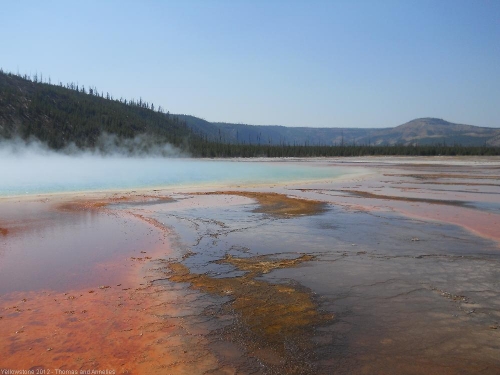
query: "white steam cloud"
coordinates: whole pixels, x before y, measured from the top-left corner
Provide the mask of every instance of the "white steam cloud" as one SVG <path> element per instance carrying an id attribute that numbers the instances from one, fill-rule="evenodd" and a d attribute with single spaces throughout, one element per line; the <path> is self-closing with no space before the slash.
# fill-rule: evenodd
<path id="1" fill-rule="evenodd" d="M 122 140 L 113 135 L 102 134 L 93 150 L 81 150 L 73 144 L 57 152 L 38 140 L 32 139 L 26 141 L 19 138 L 0 140 L 0 196 L 63 191 L 69 191 L 94 190 L 148 186 L 165 183 L 165 180 L 183 174 L 178 165 L 180 160 L 186 160 L 187 155 L 177 148 L 168 144 L 159 144 L 152 138 L 148 136 L 139 136 L 132 139 Z"/>
<path id="2" fill-rule="evenodd" d="M 20 139 L 0 141 L 0 196 L 15 196 L 27 194 L 52 193 L 74 191 L 99 191 L 111 189 L 126 190 L 144 187 L 174 187 L 179 188 L 203 184 L 226 186 L 284 181 L 312 180 L 337 177 L 343 173 L 333 168 L 314 168 L 285 163 L 272 163 L 249 161 L 213 160 L 188 158 L 177 149 L 169 145 L 160 145 L 149 137 L 137 137 L 131 140 L 121 141 L 113 136 L 102 135 L 95 150 L 85 151 L 72 145 L 59 152 L 55 152 L 39 141 L 33 140 L 26 142 Z"/>
<path id="3" fill-rule="evenodd" d="M 99 137 L 94 148 L 82 150 L 72 143 L 60 150 L 56 151 L 52 150 L 44 143 L 35 138 L 24 140 L 18 137 L 11 139 L 0 139 L 0 157 L 9 156 L 9 155 L 18 157 L 29 155 L 51 155 L 55 154 L 64 155 L 83 156 L 118 157 L 189 157 L 190 155 L 175 147 L 167 143 L 158 143 L 152 136 L 146 135 L 139 135 L 131 139 L 123 139 L 112 134 L 102 133 Z"/>

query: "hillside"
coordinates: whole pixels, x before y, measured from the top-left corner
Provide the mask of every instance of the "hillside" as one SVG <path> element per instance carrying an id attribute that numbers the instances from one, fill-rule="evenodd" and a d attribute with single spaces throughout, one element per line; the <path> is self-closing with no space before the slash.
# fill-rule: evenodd
<path id="1" fill-rule="evenodd" d="M 409 122 L 394 128 L 378 131 L 373 134 L 373 140 L 375 144 L 412 144 L 416 143 L 421 144 L 431 144 L 435 143 L 458 144 L 466 146 L 477 146 L 479 145 L 500 146 L 500 129 L 498 129 L 451 123 L 441 119 L 431 118 L 421 118 Z"/>
<path id="2" fill-rule="evenodd" d="M 54 150 L 96 150 L 102 153 L 118 152 L 132 155 L 145 154 L 177 155 L 181 152 L 199 157 L 300 157 L 325 156 L 400 155 L 500 155 L 500 129 L 481 128 L 468 125 L 453 124 L 437 119 L 418 119 L 394 128 L 378 129 L 320 128 L 273 126 L 256 126 L 240 124 L 213 123 L 188 115 L 172 115 L 161 108 L 141 100 L 115 99 L 107 93 L 100 92 L 94 87 L 85 87 L 72 83 L 65 86 L 39 82 L 37 77 L 22 77 L 0 71 L 0 139 L 20 138 L 25 140 L 38 139 Z"/>
<path id="3" fill-rule="evenodd" d="M 346 144 L 365 144 L 358 141 L 363 140 L 368 136 L 371 130 L 356 128 L 322 128 L 300 127 L 290 127 L 275 125 L 257 125 L 237 124 L 218 122 L 210 122 L 193 116 L 178 114 L 179 118 L 187 123 L 188 127 L 198 134 L 204 134 L 211 140 L 228 142 L 234 144 L 261 144 L 280 145 L 285 144 L 294 145 L 321 145 L 328 146 Z"/>
<path id="4" fill-rule="evenodd" d="M 441 144 L 471 146 L 500 146 L 500 129 L 481 127 L 451 123 L 440 119 L 430 118 L 416 119 L 394 128 L 376 128 L 372 129 L 354 128 L 320 128 L 273 126 L 220 123 L 216 122 L 212 123 L 191 116 L 179 115 L 179 117 L 186 121 L 187 125 L 198 133 L 203 133 L 216 140 L 220 139 L 231 143 L 270 144 L 279 145 L 283 144 L 298 145 L 354 145 L 413 145 L 417 144 L 426 145 Z"/>
<path id="5" fill-rule="evenodd" d="M 0 138 L 10 138 L 17 136 L 26 139 L 33 137 L 47 143 L 50 148 L 57 149 L 73 144 L 80 148 L 94 148 L 99 146 L 98 142 L 103 133 L 116 135 L 115 142 L 146 134 L 157 143 L 169 143 L 178 147 L 183 147 L 193 134 L 182 120 L 160 110 L 154 110 L 154 105 L 140 101 L 115 100 L 107 94 L 99 94 L 95 88 L 86 89 L 77 85 L 71 84 L 66 87 L 37 82 L 13 75 L 0 72 Z"/>

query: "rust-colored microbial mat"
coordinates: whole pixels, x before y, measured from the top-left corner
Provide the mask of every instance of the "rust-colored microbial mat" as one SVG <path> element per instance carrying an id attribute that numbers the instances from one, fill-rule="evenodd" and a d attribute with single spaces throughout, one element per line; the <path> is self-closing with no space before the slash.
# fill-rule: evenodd
<path id="1" fill-rule="evenodd" d="M 286 196 L 288 195 L 269 192 L 237 191 L 215 191 L 217 192 L 202 193 L 200 194 L 215 195 L 230 195 L 241 196 L 254 199 L 259 203 L 259 207 L 255 211 L 283 217 L 290 217 L 304 215 L 312 215 L 320 213 L 325 210 L 325 203 L 320 201 L 307 199 L 302 199 Z"/>
<path id="2" fill-rule="evenodd" d="M 221 296 L 228 296 L 231 300 L 230 305 L 226 307 L 235 311 L 241 319 L 243 329 L 237 335 L 245 335 L 245 345 L 248 351 L 248 355 L 257 358 L 266 365 L 269 370 L 286 373 L 306 373 L 314 370 L 314 354 L 312 344 L 312 328 L 317 325 L 323 324 L 332 320 L 332 314 L 319 313 L 311 297 L 311 293 L 300 288 L 288 285 L 272 284 L 255 278 L 276 269 L 292 267 L 314 259 L 308 255 L 303 255 L 299 258 L 283 260 L 271 260 L 266 257 L 242 258 L 226 257 L 218 263 L 228 263 L 245 272 L 241 277 L 217 278 L 201 274 L 192 274 L 187 267 L 179 263 L 174 263 L 169 266 L 172 272 L 168 279 L 177 282 L 189 282 L 192 288 Z"/>
<path id="3" fill-rule="evenodd" d="M 21 370 L 37 373 L 58 373 L 186 374 L 500 374 L 500 240 L 499 161 L 495 159 L 378 159 L 322 160 L 313 163 L 361 168 L 370 172 L 337 181 L 288 184 L 283 186 L 226 188 L 216 192 L 158 191 L 31 197 L 22 200 L 4 199 L 0 200 L 0 370 Z"/>

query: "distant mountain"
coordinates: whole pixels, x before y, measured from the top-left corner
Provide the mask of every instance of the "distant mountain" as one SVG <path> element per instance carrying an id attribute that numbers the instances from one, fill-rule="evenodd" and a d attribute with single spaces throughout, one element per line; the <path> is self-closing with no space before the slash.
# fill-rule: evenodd
<path id="1" fill-rule="evenodd" d="M 324 156 L 399 155 L 500 155 L 500 129 L 484 128 L 468 125 L 453 124 L 439 119 L 427 118 L 414 120 L 394 128 L 374 129 L 289 127 L 273 125 L 265 126 L 209 122 L 189 115 L 173 115 L 141 99 L 137 100 L 114 99 L 111 95 L 100 92 L 94 87 L 84 87 L 77 84 L 57 85 L 39 81 L 36 75 L 31 77 L 5 73 L 0 70 L 0 143 L 0 148 L 5 144 L 2 139 L 37 139 L 52 149 L 67 152 L 75 149 L 96 151 L 104 154 L 116 152 L 131 155 L 162 155 L 167 156 L 185 154 L 200 157 L 301 157 Z M 457 144 L 476 147 L 452 147 Z M 422 147 L 404 147 L 417 144 Z M 335 145 L 345 147 L 329 147 Z"/>
<path id="2" fill-rule="evenodd" d="M 197 133 L 204 134 L 209 138 L 215 140 L 220 140 L 232 143 L 258 144 L 323 145 L 393 145 L 397 144 L 406 145 L 459 144 L 465 146 L 500 146 L 500 129 L 450 123 L 444 120 L 435 118 L 420 118 L 393 128 L 378 128 L 374 129 L 354 128 L 325 128 L 291 127 L 271 125 L 258 125 L 236 124 L 215 122 L 211 123 L 193 116 L 179 115 L 182 120 L 186 121 L 187 125 Z"/>
<path id="3" fill-rule="evenodd" d="M 382 130 L 378 131 L 373 134 L 373 142 L 376 144 L 420 144 L 422 145 L 427 144 L 444 143 L 449 145 L 458 144 L 466 146 L 477 146 L 481 145 L 500 146 L 500 129 L 482 127 L 451 123 L 442 119 L 430 118 L 419 118 L 411 121 L 391 129 Z"/>

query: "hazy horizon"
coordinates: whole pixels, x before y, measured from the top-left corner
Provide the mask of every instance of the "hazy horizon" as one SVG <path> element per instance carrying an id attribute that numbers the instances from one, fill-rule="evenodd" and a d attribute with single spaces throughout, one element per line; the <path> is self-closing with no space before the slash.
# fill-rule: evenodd
<path id="1" fill-rule="evenodd" d="M 203 120 L 211 123 L 232 124 L 244 125 L 257 126 L 274 126 L 293 127 L 297 128 L 301 127 L 308 128 L 349 128 L 353 129 L 357 128 L 364 129 L 372 129 L 393 128 L 407 123 L 415 120 L 428 119 L 434 119 L 443 120 L 450 123 L 461 125 L 470 125 L 474 126 L 491 128 L 495 129 L 500 127 L 500 123 L 496 126 L 482 126 L 474 124 L 467 124 L 462 122 L 458 122 L 450 121 L 445 118 L 434 117 L 428 116 L 420 116 L 415 118 L 409 119 L 396 125 L 384 126 L 374 127 L 376 126 L 353 126 L 349 127 L 337 126 L 328 126 L 330 127 L 322 126 L 293 125 L 281 124 L 271 124 L 267 123 L 261 124 L 246 123 L 240 122 L 235 123 L 231 122 L 223 121 L 211 120 L 198 116 L 191 114 L 185 114 L 177 113 L 173 115 L 187 116 L 191 116 L 199 118 Z"/>
<path id="2" fill-rule="evenodd" d="M 42 73 L 46 81 L 91 85 L 118 98 L 142 98 L 173 113 L 188 114 L 214 122 L 313 127 L 346 127 L 369 128 L 393 127 L 417 118 L 433 117 L 456 123 L 499 128 L 500 108 L 497 104 L 500 93 L 500 25 L 497 21 L 500 3 L 493 1 L 432 1 L 404 2 L 388 0 L 383 2 L 299 1 L 193 1 L 172 1 L 140 3 L 121 1 L 75 3 L 59 1 L 44 2 L 26 1 L 5 3 L 2 10 L 9 15 L 0 26 L 5 37 L 0 43 L 3 54 L 0 65 L 4 70 L 24 74 Z"/>

